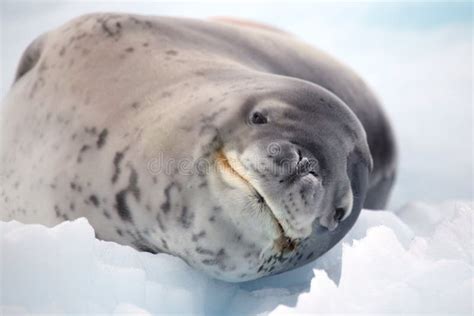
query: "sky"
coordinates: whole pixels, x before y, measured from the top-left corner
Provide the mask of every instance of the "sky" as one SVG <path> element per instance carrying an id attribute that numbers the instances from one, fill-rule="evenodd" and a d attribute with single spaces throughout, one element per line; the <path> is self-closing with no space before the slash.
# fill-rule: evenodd
<path id="1" fill-rule="evenodd" d="M 5 96 L 11 84 L 17 63 L 24 49 L 37 36 L 64 23 L 68 20 L 83 13 L 102 11 L 114 11 L 156 15 L 166 15 L 202 18 L 213 16 L 233 16 L 256 20 L 274 25 L 291 33 L 334 56 L 353 69 L 367 82 L 381 101 L 394 127 L 399 149 L 399 175 L 389 207 L 396 208 L 415 200 L 433 202 L 458 198 L 472 200 L 473 189 L 472 82 L 473 2 L 405 1 L 383 2 L 274 2 L 192 2 L 106 1 L 95 2 L 85 1 L 19 1 L 1 1 L 0 96 Z"/>

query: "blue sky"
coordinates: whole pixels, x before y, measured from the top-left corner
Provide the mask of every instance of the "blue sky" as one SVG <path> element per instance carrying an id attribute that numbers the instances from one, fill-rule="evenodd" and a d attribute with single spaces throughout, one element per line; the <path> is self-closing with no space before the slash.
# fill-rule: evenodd
<path id="1" fill-rule="evenodd" d="M 473 9 L 473 3 L 470 1 L 451 1 L 441 2 L 427 1 L 395 2 L 387 2 L 376 4 L 371 4 L 370 8 L 365 17 L 368 24 L 374 24 L 394 28 L 426 28 L 435 27 L 446 24 L 459 23 L 468 24 L 472 25 Z"/>

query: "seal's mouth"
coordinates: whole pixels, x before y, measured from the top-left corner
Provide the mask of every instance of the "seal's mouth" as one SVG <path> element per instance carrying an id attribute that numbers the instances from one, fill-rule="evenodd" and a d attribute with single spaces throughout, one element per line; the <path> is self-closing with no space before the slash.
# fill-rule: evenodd
<path id="1" fill-rule="evenodd" d="M 287 253 L 293 251 L 297 247 L 298 241 L 291 238 L 287 236 L 283 227 L 281 223 L 275 215 L 275 214 L 270 207 L 266 202 L 265 199 L 259 192 L 246 177 L 237 171 L 232 165 L 222 148 L 216 152 L 216 162 L 220 169 L 230 175 L 236 180 L 247 187 L 251 191 L 253 196 L 258 204 L 268 211 L 267 213 L 271 216 L 272 220 L 277 228 L 279 236 L 278 238 L 274 240 L 274 246 L 278 252 L 283 253 Z"/>

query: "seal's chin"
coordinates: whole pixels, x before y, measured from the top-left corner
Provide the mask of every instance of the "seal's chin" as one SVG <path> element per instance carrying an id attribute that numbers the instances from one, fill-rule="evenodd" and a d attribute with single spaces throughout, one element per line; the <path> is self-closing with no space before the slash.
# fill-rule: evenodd
<path id="1" fill-rule="evenodd" d="M 238 161 L 230 160 L 223 150 L 221 149 L 216 152 L 216 162 L 217 168 L 223 175 L 225 180 L 233 186 L 238 188 L 247 193 L 249 197 L 258 210 L 258 211 L 268 215 L 271 219 L 272 225 L 275 232 L 278 237 L 274 240 L 273 249 L 280 253 L 285 253 L 293 251 L 298 244 L 298 241 L 287 236 L 283 227 L 274 213 L 265 200 L 265 199 L 255 187 L 252 183 L 253 180 L 243 174 L 243 167 Z"/>

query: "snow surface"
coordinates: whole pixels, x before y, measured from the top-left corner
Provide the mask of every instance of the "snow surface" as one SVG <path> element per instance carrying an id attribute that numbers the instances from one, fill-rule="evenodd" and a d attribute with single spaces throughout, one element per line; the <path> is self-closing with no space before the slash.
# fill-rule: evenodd
<path id="1" fill-rule="evenodd" d="M 210 314 L 258 314 L 283 315 L 295 313 L 427 313 L 472 313 L 473 267 L 473 202 L 454 201 L 434 206 L 421 203 L 410 203 L 395 213 L 386 211 L 363 211 L 355 226 L 343 240 L 322 258 L 299 269 L 273 277 L 237 284 L 214 280 L 192 269 L 178 258 L 165 254 L 154 255 L 137 251 L 129 247 L 95 239 L 93 229 L 84 218 L 64 223 L 52 228 L 36 225 L 26 225 L 16 222 L 0 222 L 1 252 L 1 301 L 3 314 L 52 313 L 162 314 L 167 313 Z"/>

